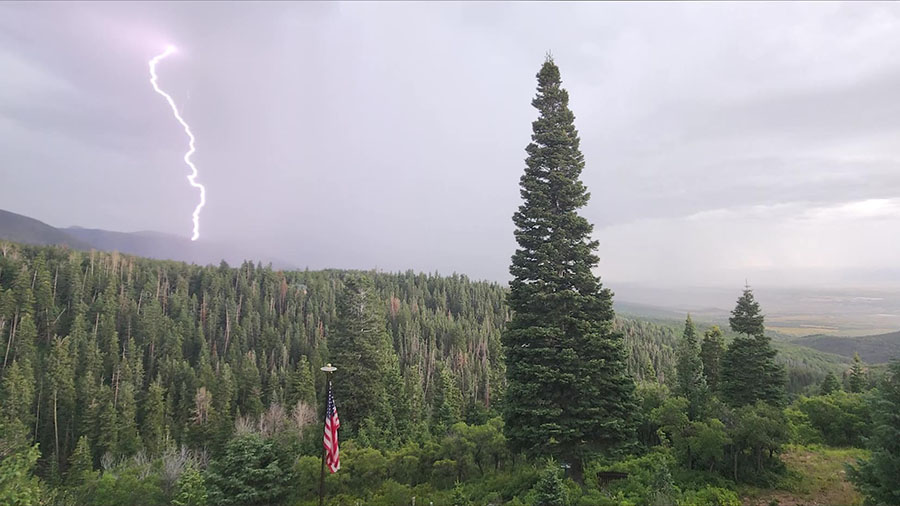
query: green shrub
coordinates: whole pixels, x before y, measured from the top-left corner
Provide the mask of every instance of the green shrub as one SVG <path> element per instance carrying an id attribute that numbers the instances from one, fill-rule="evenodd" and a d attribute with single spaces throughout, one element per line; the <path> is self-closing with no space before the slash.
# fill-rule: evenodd
<path id="1" fill-rule="evenodd" d="M 809 425 L 818 431 L 824 443 L 834 446 L 860 446 L 871 431 L 871 418 L 866 402 L 865 394 L 858 394 L 839 391 L 827 395 L 811 397 L 802 397 L 795 402 L 793 408 L 805 414 Z"/>
<path id="2" fill-rule="evenodd" d="M 741 506 L 741 503 L 736 493 L 730 490 L 723 488 L 708 486 L 699 490 L 686 492 L 678 503 L 678 506 Z"/>
<path id="3" fill-rule="evenodd" d="M 612 464 L 589 464 L 586 470 L 592 483 L 596 483 L 597 473 L 603 471 L 616 471 L 629 473 L 627 479 L 613 481 L 605 486 L 604 490 L 611 496 L 618 496 L 620 504 L 653 505 L 660 505 L 675 504 L 675 500 L 680 495 L 679 489 L 675 484 L 671 474 L 676 462 L 667 448 L 657 447 L 654 451 L 642 456 L 629 458 Z"/>
<path id="4" fill-rule="evenodd" d="M 26 506 L 39 503 L 41 494 L 41 486 L 39 480 L 33 476 L 33 469 L 40 455 L 36 446 L 4 457 L 0 462 L 0 503 L 18 506 Z"/>
<path id="5" fill-rule="evenodd" d="M 207 477 L 208 497 L 209 503 L 219 505 L 237 504 L 244 505 L 267 504 L 277 504 L 283 501 L 296 484 L 293 469 L 285 460 L 271 440 L 265 440 L 257 434 L 248 434 L 234 438 L 226 445 L 223 456 L 211 463 Z"/>

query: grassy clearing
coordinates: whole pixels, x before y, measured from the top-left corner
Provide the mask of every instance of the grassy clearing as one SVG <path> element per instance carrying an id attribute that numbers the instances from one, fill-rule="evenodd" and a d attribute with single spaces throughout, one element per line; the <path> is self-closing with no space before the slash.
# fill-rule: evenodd
<path id="1" fill-rule="evenodd" d="M 760 489 L 750 488 L 742 490 L 743 504 L 747 506 L 859 506 L 863 503 L 861 496 L 847 480 L 844 466 L 868 455 L 866 450 L 855 448 L 832 448 L 820 446 L 812 446 L 790 445 L 782 455 L 782 459 L 788 467 L 789 473 L 777 489 Z"/>

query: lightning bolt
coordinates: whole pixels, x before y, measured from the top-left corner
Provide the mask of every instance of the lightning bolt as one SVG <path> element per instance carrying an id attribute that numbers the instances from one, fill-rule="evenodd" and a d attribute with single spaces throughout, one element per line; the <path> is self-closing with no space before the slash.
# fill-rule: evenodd
<path id="1" fill-rule="evenodd" d="M 190 167 L 191 171 L 187 178 L 191 186 L 200 190 L 200 201 L 194 210 L 192 215 L 193 223 L 193 234 L 190 240 L 195 241 L 199 238 L 199 215 L 206 202 L 205 191 L 205 187 L 196 181 L 198 175 L 198 171 L 191 158 L 195 151 L 195 138 L 187 122 L 182 118 L 172 97 L 158 86 L 158 77 L 156 71 L 156 64 L 176 51 L 176 47 L 169 45 L 164 52 L 156 56 L 149 61 L 149 69 L 151 77 L 150 82 L 156 92 L 165 98 L 170 106 L 174 116 L 181 125 L 189 139 L 189 149 L 185 154 L 183 158 L 186 164 Z"/>

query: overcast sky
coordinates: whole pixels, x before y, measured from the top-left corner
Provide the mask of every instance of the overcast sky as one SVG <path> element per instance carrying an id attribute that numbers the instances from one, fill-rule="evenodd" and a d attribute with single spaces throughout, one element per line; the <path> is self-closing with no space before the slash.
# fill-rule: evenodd
<path id="1" fill-rule="evenodd" d="M 459 272 L 505 282 L 513 242 L 511 216 L 519 202 L 518 184 L 535 111 L 531 106 L 537 70 L 549 50 L 560 66 L 587 162 L 583 177 L 593 197 L 584 214 L 594 223 L 601 261 L 598 272 L 611 284 L 739 286 L 744 283 L 861 285 L 898 281 L 900 248 L 900 4 L 780 3 L 755 4 L 421 3 L 6 3 L 0 3 L 0 207 L 60 226 L 77 225 L 123 231 L 154 230 L 189 236 L 198 193 L 188 185 L 182 158 L 187 141 L 161 97 L 149 87 L 147 61 L 171 42 L 180 51 L 159 64 L 160 85 L 174 96 L 197 137 L 196 162 L 209 199 L 201 215 L 201 240 L 238 243 L 298 266 Z"/>

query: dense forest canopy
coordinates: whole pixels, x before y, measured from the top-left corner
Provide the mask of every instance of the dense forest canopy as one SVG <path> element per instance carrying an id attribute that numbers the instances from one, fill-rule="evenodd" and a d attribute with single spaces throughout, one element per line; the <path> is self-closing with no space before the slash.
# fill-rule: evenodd
<path id="1" fill-rule="evenodd" d="M 338 297 L 348 271 L 278 271 L 248 262 L 239 267 L 206 267 L 98 252 L 87 253 L 56 247 L 39 247 L 4 243 L 0 260 L 0 331 L 4 366 L 18 362 L 33 392 L 27 419 L 46 456 L 59 435 L 59 464 L 64 467 L 93 414 L 86 407 L 110 394 L 115 402 L 122 391 L 137 404 L 116 415 L 137 427 L 145 426 L 146 401 L 161 394 L 166 412 L 160 434 L 182 443 L 197 409 L 196 392 L 204 386 L 214 406 L 227 406 L 227 413 L 215 413 L 231 422 L 239 414 L 257 416 L 274 402 L 291 408 L 299 399 L 314 407 L 323 383 L 318 368 L 330 358 L 328 343 L 336 323 Z M 509 316 L 504 288 L 494 283 L 472 281 L 463 276 L 446 277 L 410 273 L 370 273 L 383 321 L 404 384 L 421 393 L 425 409 L 415 414 L 426 419 L 441 409 L 444 376 L 461 396 L 460 416 L 490 408 L 504 393 L 505 383 L 499 336 Z M 677 329 L 669 325 L 619 317 L 615 328 L 623 334 L 628 351 L 628 371 L 639 380 L 673 382 Z M 815 366 L 805 386 L 817 383 L 830 368 Z M 52 384 L 59 384 L 56 429 L 52 419 Z M 797 372 L 810 369 L 799 360 L 794 360 Z M 95 439 L 92 448 L 105 448 L 104 443 Z M 347 419 L 348 431 L 356 421 Z M 223 394 L 221 380 L 228 384 Z"/>

